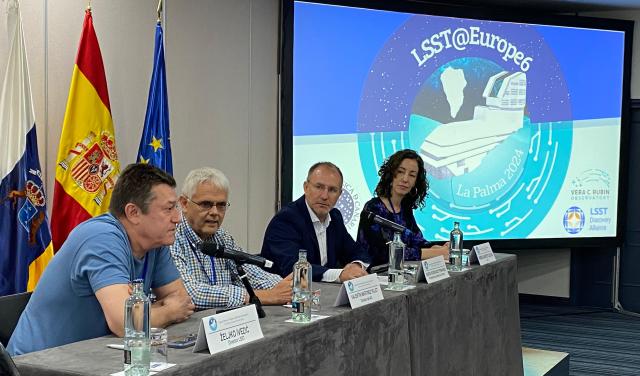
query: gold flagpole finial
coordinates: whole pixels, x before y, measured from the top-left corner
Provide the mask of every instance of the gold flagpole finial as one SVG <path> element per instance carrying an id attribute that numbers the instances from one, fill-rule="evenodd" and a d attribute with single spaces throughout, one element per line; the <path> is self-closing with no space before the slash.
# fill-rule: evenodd
<path id="1" fill-rule="evenodd" d="M 162 4 L 162 0 L 160 0 L 158 1 L 157 12 L 157 22 L 160 23 L 161 23 L 162 17 L 162 11 L 163 9 Z"/>
<path id="2" fill-rule="evenodd" d="M 91 11 L 91 0 L 88 0 L 87 10 L 90 11 Z"/>

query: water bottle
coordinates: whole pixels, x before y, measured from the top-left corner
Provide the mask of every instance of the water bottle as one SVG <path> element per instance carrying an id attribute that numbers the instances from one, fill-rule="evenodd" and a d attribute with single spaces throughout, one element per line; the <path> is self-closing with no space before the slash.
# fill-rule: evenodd
<path id="1" fill-rule="evenodd" d="M 400 232 L 395 232 L 392 241 L 388 243 L 389 249 L 389 258 L 388 281 L 388 288 L 392 290 L 398 290 L 404 288 L 404 261 L 405 245 L 402 241 Z"/>
<path id="2" fill-rule="evenodd" d="M 307 251 L 302 249 L 299 252 L 299 260 L 294 264 L 293 271 L 292 313 L 292 320 L 296 322 L 311 322 L 311 307 L 312 275 L 312 266 L 307 260 Z"/>
<path id="3" fill-rule="evenodd" d="M 449 253 L 450 270 L 457 271 L 462 270 L 462 264 L 463 242 L 463 234 L 459 227 L 459 222 L 454 222 L 454 229 L 450 232 Z"/>
<path id="4" fill-rule="evenodd" d="M 137 279 L 132 282 L 133 290 L 132 295 L 125 301 L 124 324 L 125 329 L 124 340 L 124 371 L 126 376 L 145 376 L 149 375 L 150 360 L 150 301 L 143 291 L 144 279 Z"/>

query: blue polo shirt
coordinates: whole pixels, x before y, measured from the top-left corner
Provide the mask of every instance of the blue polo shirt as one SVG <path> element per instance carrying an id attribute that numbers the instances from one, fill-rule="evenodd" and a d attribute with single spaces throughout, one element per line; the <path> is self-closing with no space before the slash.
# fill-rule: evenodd
<path id="1" fill-rule="evenodd" d="M 19 320 L 16 328 L 8 344 L 7 349 L 11 355 L 18 355 L 106 335 L 111 333 L 99 302 L 94 293 L 104 287 L 116 284 L 128 284 L 131 280 L 144 277 L 145 290 L 148 294 L 150 288 L 161 287 L 179 278 L 179 274 L 171 258 L 167 246 L 151 250 L 145 255 L 147 266 L 145 274 L 145 259 L 140 260 L 133 257 L 128 237 L 122 224 L 111 214 L 105 214 L 86 221 L 76 227 L 48 265 Z"/>

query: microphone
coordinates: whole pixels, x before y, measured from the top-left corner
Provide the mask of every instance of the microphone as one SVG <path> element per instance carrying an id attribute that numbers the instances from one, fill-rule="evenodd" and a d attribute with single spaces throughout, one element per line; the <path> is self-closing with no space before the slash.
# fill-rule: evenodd
<path id="1" fill-rule="evenodd" d="M 234 250 L 227 250 L 223 246 L 213 242 L 203 242 L 200 249 L 204 254 L 220 258 L 224 258 L 232 260 L 239 264 L 252 264 L 264 268 L 271 268 L 274 263 L 260 256 Z"/>
<path id="2" fill-rule="evenodd" d="M 398 232 L 403 233 L 406 229 L 406 227 L 394 222 L 380 216 L 370 211 L 365 211 L 367 220 L 372 221 L 382 226 L 390 229 L 394 231 L 394 232 Z"/>

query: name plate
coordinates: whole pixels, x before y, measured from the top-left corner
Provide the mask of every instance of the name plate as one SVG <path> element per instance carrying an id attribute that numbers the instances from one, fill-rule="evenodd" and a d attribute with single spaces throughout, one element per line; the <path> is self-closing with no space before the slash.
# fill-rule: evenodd
<path id="1" fill-rule="evenodd" d="M 335 301 L 334 306 L 338 306 L 350 304 L 351 308 L 357 308 L 383 299 L 382 291 L 380 285 L 377 274 L 370 274 L 365 276 L 343 282 L 343 283 Z"/>
<path id="2" fill-rule="evenodd" d="M 435 257 L 424 260 L 421 261 L 421 267 L 424 273 L 424 277 L 428 283 L 436 282 L 450 277 L 445 263 L 444 257 L 441 255 L 436 257 Z"/>
<path id="3" fill-rule="evenodd" d="M 489 243 L 488 242 L 480 244 L 473 247 L 470 255 L 469 256 L 469 264 L 478 262 L 481 265 L 483 265 L 496 261 L 495 255 L 494 254 Z"/>
<path id="4" fill-rule="evenodd" d="M 199 327 L 197 339 L 193 351 L 194 352 L 200 351 L 208 347 L 210 354 L 214 354 L 232 348 L 263 338 L 263 334 L 260 325 L 255 305 L 247 306 L 202 318 Z"/>

